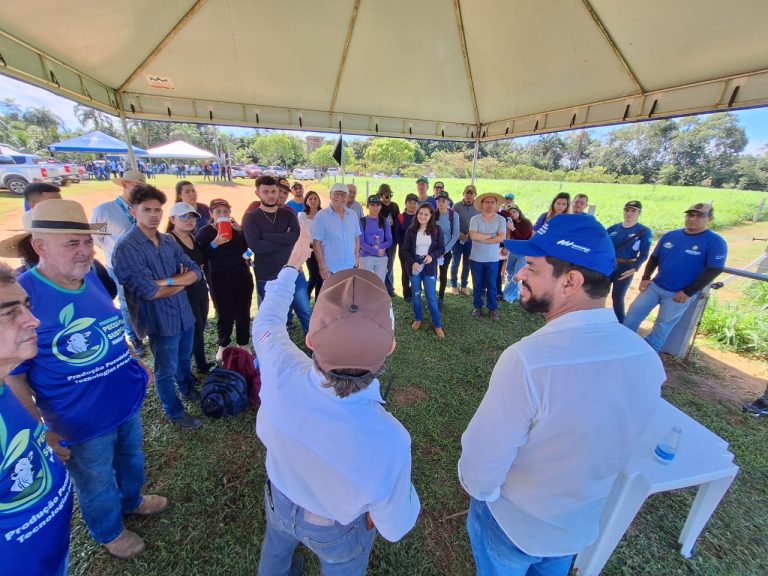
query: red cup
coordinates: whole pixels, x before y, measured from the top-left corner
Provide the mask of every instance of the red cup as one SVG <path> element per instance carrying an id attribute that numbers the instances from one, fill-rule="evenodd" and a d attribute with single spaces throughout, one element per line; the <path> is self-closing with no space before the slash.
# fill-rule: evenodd
<path id="1" fill-rule="evenodd" d="M 222 217 L 217 220 L 217 226 L 218 234 L 223 238 L 231 240 L 232 238 L 232 227 L 231 220 L 226 217 Z"/>

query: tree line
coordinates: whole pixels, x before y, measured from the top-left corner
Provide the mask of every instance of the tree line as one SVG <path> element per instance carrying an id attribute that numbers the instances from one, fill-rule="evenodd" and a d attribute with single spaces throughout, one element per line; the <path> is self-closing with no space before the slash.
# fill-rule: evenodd
<path id="1" fill-rule="evenodd" d="M 746 133 L 733 113 L 718 113 L 709 115 L 651 121 L 618 127 L 599 139 L 586 130 L 480 144 L 476 172 L 479 178 L 697 185 L 768 191 L 768 148 L 760 154 L 743 154 L 747 144 Z M 146 148 L 180 139 L 223 156 L 230 155 L 232 163 L 255 163 L 284 166 L 289 169 L 299 166 L 329 167 L 337 165 L 331 154 L 337 137 L 328 138 L 323 145 L 309 153 L 304 139 L 289 133 L 258 130 L 247 136 L 233 136 L 212 125 L 130 120 L 128 126 L 133 144 Z M 386 138 L 345 139 L 344 162 L 347 172 L 410 176 L 431 173 L 444 177 L 466 178 L 471 175 L 473 152 L 472 143 Z M 78 129 L 68 129 L 52 111 L 43 107 L 23 108 L 8 98 L 0 101 L 0 142 L 21 151 L 46 154 L 47 145 L 96 129 L 122 139 L 122 134 L 115 117 L 77 103 L 73 109 L 80 125 Z"/>

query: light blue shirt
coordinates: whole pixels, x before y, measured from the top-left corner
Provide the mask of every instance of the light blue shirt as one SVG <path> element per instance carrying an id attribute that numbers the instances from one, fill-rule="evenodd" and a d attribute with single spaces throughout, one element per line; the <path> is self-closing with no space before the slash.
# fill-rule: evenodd
<path id="1" fill-rule="evenodd" d="M 368 511 L 379 532 L 388 541 L 397 541 L 414 527 L 420 510 L 420 501 L 411 481 L 411 441 L 408 432 L 383 406 L 379 383 L 376 379 L 365 389 L 345 398 L 338 398 L 333 389 L 323 386 L 324 378 L 315 367 L 313 361 L 291 341 L 285 325 L 285 319 L 294 296 L 296 269 L 283 268 L 276 279 L 266 283 L 266 294 L 253 325 L 253 341 L 261 373 L 261 405 L 257 415 L 256 432 L 266 448 L 266 469 L 270 481 L 294 503 L 317 515 L 346 524 Z"/>
<path id="2" fill-rule="evenodd" d="M 322 250 L 325 264 L 331 273 L 355 267 L 355 256 L 356 240 L 360 233 L 359 219 L 353 210 L 346 208 L 344 218 L 340 218 L 338 214 L 329 207 L 318 212 L 314 218 L 313 231 L 313 239 L 322 242 Z"/>
<path id="3" fill-rule="evenodd" d="M 457 212 L 453 211 L 453 234 L 451 234 L 451 228 L 450 215 L 452 210 L 449 209 L 445 214 L 441 214 L 438 210 L 436 213 L 438 217 L 437 222 L 442 232 L 445 246 L 445 253 L 449 253 L 452 249 L 459 237 L 460 227 L 460 219 Z"/>

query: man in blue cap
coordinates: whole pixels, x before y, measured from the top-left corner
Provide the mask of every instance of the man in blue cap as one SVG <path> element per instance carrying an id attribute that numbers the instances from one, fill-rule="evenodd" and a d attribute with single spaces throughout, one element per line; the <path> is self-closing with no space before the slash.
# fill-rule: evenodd
<path id="1" fill-rule="evenodd" d="M 602 510 L 616 476 L 624 467 L 656 407 L 665 375 L 660 359 L 639 336 L 618 323 L 612 309 L 604 307 L 616 258 L 608 232 L 590 215 L 562 215 L 545 223 L 529 241 L 504 241 L 509 251 L 526 257 L 526 266 L 517 274 L 522 285 L 519 302 L 526 311 L 543 314 L 547 325 L 505 350 L 494 368 L 487 393 L 462 437 L 462 454 L 459 463 L 460 482 L 471 497 L 467 526 L 478 574 L 566 576 L 574 556 L 597 539 Z"/>

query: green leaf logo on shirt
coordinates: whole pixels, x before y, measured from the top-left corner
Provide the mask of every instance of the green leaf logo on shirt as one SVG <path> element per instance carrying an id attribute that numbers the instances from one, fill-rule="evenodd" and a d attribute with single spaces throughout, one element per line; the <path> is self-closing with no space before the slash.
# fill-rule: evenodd
<path id="1" fill-rule="evenodd" d="M 52 344 L 52 351 L 57 358 L 69 364 L 79 366 L 93 363 L 103 358 L 109 348 L 109 342 L 107 336 L 96 324 L 96 319 L 87 317 L 75 318 L 75 304 L 71 303 L 62 308 L 59 314 L 59 320 L 64 328 L 54 336 Z"/>
<path id="2" fill-rule="evenodd" d="M 47 457 L 49 449 L 41 450 L 28 428 L 18 431 L 7 445 L 7 428 L 1 415 L 0 417 L 0 428 L 3 432 L 0 438 L 0 474 L 4 474 L 8 470 L 12 484 L 9 491 L 0 495 L 0 515 L 14 513 L 33 505 L 50 491 L 52 484 L 52 477 Z"/>

